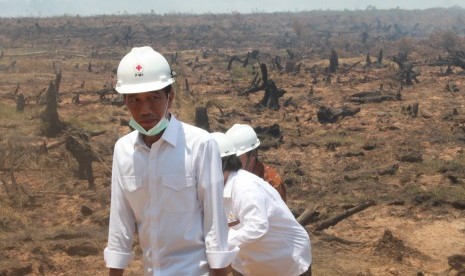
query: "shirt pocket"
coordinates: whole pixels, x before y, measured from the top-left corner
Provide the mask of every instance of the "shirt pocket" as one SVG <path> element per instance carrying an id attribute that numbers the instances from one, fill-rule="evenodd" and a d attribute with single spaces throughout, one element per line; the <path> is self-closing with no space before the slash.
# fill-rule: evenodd
<path id="1" fill-rule="evenodd" d="M 134 192 L 139 189 L 142 188 L 143 184 L 142 178 L 137 176 L 123 176 L 122 179 L 124 191 L 125 190 L 129 192 Z"/>
<path id="2" fill-rule="evenodd" d="M 182 175 L 164 175 L 162 182 L 162 208 L 169 212 L 184 212 L 188 211 L 193 212 L 196 205 L 197 197 L 195 181 L 193 177 L 186 176 Z"/>

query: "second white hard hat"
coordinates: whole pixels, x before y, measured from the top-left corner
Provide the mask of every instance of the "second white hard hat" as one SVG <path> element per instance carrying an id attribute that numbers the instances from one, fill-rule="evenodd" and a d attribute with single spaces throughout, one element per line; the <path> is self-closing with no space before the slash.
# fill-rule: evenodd
<path id="1" fill-rule="evenodd" d="M 225 133 L 233 142 L 236 148 L 236 155 L 239 156 L 245 153 L 255 149 L 260 145 L 260 141 L 257 136 L 256 132 L 254 130 L 250 125 L 242 124 L 235 124 Z"/>
<path id="2" fill-rule="evenodd" d="M 118 93 L 125 94 L 141 93 L 160 90 L 175 82 L 170 67 L 165 57 L 148 46 L 143 47 L 135 47 L 126 55 L 122 59 L 119 64 L 117 71 L 117 81 L 115 89 Z"/>
<path id="3" fill-rule="evenodd" d="M 236 154 L 236 150 L 234 144 L 226 135 L 226 134 L 219 132 L 213 132 L 211 134 L 218 145 L 220 150 L 221 157 L 224 157 Z"/>

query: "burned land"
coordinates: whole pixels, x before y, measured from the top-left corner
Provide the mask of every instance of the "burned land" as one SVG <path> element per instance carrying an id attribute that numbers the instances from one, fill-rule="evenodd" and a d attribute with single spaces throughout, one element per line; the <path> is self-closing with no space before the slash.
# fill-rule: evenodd
<path id="1" fill-rule="evenodd" d="M 465 275 L 465 9 L 408 10 L 318 11 L 295 13 L 214 14 L 198 15 L 184 14 L 82 17 L 24 18 L 0 18 L 0 275 L 106 275 L 103 258 L 108 226 L 112 153 L 115 141 L 129 131 L 129 113 L 114 90 L 116 68 L 121 57 L 134 46 L 150 45 L 165 55 L 176 73 L 176 97 L 172 111 L 178 118 L 211 131 L 225 131 L 235 123 L 247 123 L 255 128 L 262 142 L 260 158 L 278 169 L 288 190 L 288 205 L 312 238 L 314 275 Z M 127 276 L 142 274 L 141 249 L 135 241 L 136 259 L 126 271 Z"/>

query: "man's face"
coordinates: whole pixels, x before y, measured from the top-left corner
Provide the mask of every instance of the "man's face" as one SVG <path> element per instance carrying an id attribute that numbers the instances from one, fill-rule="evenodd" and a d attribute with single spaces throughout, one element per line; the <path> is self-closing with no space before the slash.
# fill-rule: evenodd
<path id="1" fill-rule="evenodd" d="M 164 90 L 159 90 L 157 91 L 147 92 L 143 93 L 131 94 L 127 94 L 125 97 L 125 103 L 129 110 L 134 120 L 139 124 L 146 130 L 149 130 L 155 126 L 165 115 L 166 109 L 171 107 L 172 99 L 173 92 L 170 92 L 167 96 Z"/>

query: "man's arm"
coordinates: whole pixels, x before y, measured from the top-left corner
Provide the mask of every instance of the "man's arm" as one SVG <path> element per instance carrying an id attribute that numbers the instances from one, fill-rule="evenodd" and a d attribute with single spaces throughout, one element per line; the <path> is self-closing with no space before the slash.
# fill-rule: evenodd
<path id="1" fill-rule="evenodd" d="M 229 240 L 229 246 L 239 247 L 242 248 L 259 240 L 269 231 L 269 226 L 266 203 L 266 196 L 260 186 L 256 183 L 250 181 L 246 183 L 236 183 L 236 189 L 233 193 L 233 209 L 235 213 L 237 213 L 239 221 L 242 226 L 234 232 L 234 235 L 230 235 Z M 244 179 L 239 179 L 236 181 L 244 181 Z"/>
<path id="2" fill-rule="evenodd" d="M 227 275 L 222 273 L 226 273 L 229 265 L 237 254 L 237 249 L 229 250 L 227 239 L 228 231 L 227 221 L 223 203 L 223 193 L 224 181 L 221 164 L 220 152 L 217 143 L 212 139 L 203 142 L 196 157 L 196 166 L 198 186 L 198 197 L 203 208 L 204 214 L 204 222 L 203 220 L 205 242 L 206 252 L 209 265 L 211 269 L 211 275 Z"/>
<path id="3" fill-rule="evenodd" d="M 123 276 L 124 270 L 125 269 L 118 269 L 110 268 L 109 271 L 109 276 Z"/>
<path id="4" fill-rule="evenodd" d="M 135 217 L 131 207 L 124 195 L 122 179 L 118 165 L 118 152 L 116 148 L 113 158 L 111 193 L 111 200 L 109 226 L 108 241 L 107 247 L 104 251 L 104 259 L 107 267 L 115 269 L 124 269 L 132 259 L 133 255 L 132 251 L 133 237 L 135 230 Z M 129 181 L 135 181 L 135 179 L 126 179 Z"/>

